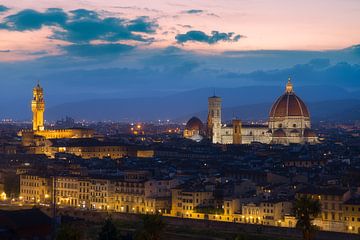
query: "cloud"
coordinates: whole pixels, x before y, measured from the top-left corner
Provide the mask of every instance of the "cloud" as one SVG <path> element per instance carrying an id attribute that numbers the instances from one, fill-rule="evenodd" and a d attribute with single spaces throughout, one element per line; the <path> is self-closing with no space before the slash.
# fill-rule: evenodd
<path id="1" fill-rule="evenodd" d="M 153 42 L 153 38 L 147 37 L 147 35 L 155 33 L 158 27 L 157 22 L 146 16 L 138 17 L 134 19 L 127 19 L 112 17 L 101 17 L 98 12 L 85 9 L 78 9 L 66 12 L 61 9 L 51 8 L 41 12 L 30 9 L 23 10 L 15 14 L 7 16 L 0 24 L 0 29 L 5 29 L 11 31 L 33 31 L 41 29 L 44 25 L 52 27 L 53 33 L 49 38 L 51 39 L 62 40 L 71 43 L 71 45 L 58 46 L 73 56 L 80 56 L 87 57 L 99 55 L 117 55 L 130 50 L 137 46 L 137 43 L 144 42 L 149 43 Z M 133 40 L 133 46 L 121 42 L 121 41 Z M 102 44 L 93 44 L 93 41 L 100 41 Z"/>
<path id="2" fill-rule="evenodd" d="M 191 14 L 197 14 L 202 13 L 205 11 L 198 9 L 192 9 L 188 10 L 182 12 L 184 13 Z"/>
<path id="3" fill-rule="evenodd" d="M 102 18 L 100 16 L 97 12 L 84 9 L 79 9 L 71 11 L 67 13 L 61 9 L 51 8 L 44 12 L 40 12 L 30 9 L 23 10 L 15 14 L 7 16 L 1 24 L 0 22 L 0 28 L 15 31 L 29 31 L 38 30 L 45 26 L 57 26 L 60 28 L 54 31 L 54 35 L 50 38 L 63 40 L 76 43 L 87 43 L 93 40 L 103 40 L 112 42 L 123 40 L 147 41 L 142 35 L 136 34 L 133 32 L 140 33 L 150 34 L 155 32 L 158 26 L 158 24 L 153 20 L 146 16 L 139 17 L 135 19 L 130 20 L 112 17 Z"/>
<path id="4" fill-rule="evenodd" d="M 339 62 L 331 66 L 329 59 L 311 59 L 308 63 L 302 64 L 297 64 L 288 68 L 267 70 L 269 71 L 261 70 L 254 71 L 250 73 L 234 72 L 229 71 L 218 75 L 218 78 L 223 80 L 227 79 L 232 81 L 249 80 L 260 83 L 275 83 L 279 81 L 279 79 L 285 79 L 289 76 L 300 85 L 323 85 L 342 86 L 340 87 L 349 86 L 359 88 L 360 84 L 358 80 L 360 77 L 360 65 L 356 64 L 352 64 L 345 62 Z"/>
<path id="5" fill-rule="evenodd" d="M 67 14 L 61 9 L 55 8 L 51 8 L 42 13 L 31 9 L 23 10 L 13 15 L 7 16 L 1 24 L 0 22 L 0 29 L 5 29 L 13 31 L 27 31 L 38 30 L 45 26 L 63 26 L 67 19 Z"/>
<path id="6" fill-rule="evenodd" d="M 141 34 L 136 34 L 133 32 L 149 34 L 154 33 L 158 25 L 147 17 L 143 16 L 132 20 L 111 17 L 105 18 L 101 18 L 96 12 L 83 9 L 77 9 L 79 10 L 72 11 L 69 20 L 63 25 L 63 29 L 55 32 L 52 38 L 59 39 L 75 43 L 88 43 L 94 40 L 101 40 L 111 42 L 116 42 L 120 40 L 132 40 L 144 42 L 152 40 L 149 38 L 144 38 Z"/>
<path id="7" fill-rule="evenodd" d="M 147 33 L 153 33 L 155 32 L 158 25 L 155 21 L 151 21 L 149 17 L 145 16 L 143 16 L 133 20 L 129 21 L 128 29 L 129 31 Z"/>
<path id="8" fill-rule="evenodd" d="M 187 24 L 178 24 L 176 25 L 184 28 L 192 28 L 192 26 Z"/>
<path id="9" fill-rule="evenodd" d="M 37 51 L 29 53 L 29 55 L 34 55 L 32 56 L 40 55 L 44 55 L 48 54 L 48 51 L 43 50 L 41 51 Z"/>
<path id="10" fill-rule="evenodd" d="M 176 39 L 178 43 L 184 43 L 189 41 L 194 42 L 201 42 L 210 44 L 214 44 L 220 41 L 229 42 L 235 42 L 239 41 L 240 38 L 245 37 L 241 35 L 235 35 L 234 37 L 234 33 L 230 32 L 231 33 L 224 33 L 216 31 L 211 31 L 211 35 L 207 35 L 207 34 L 201 31 L 198 31 L 194 30 L 192 31 L 188 31 L 188 32 L 184 34 L 180 34 L 176 35 L 175 39 Z"/>
<path id="11" fill-rule="evenodd" d="M 0 5 L 0 13 L 3 12 L 5 12 L 9 10 L 9 8 L 3 5 Z"/>
<path id="12" fill-rule="evenodd" d="M 310 65 L 316 69 L 320 69 L 325 68 L 330 66 L 330 60 L 328 59 L 320 58 L 316 58 L 318 59 L 313 59 L 309 62 L 309 66 Z"/>
<path id="13" fill-rule="evenodd" d="M 65 46 L 62 48 L 70 54 L 70 55 L 84 57 L 109 56 L 112 55 L 118 55 L 129 51 L 133 49 L 134 47 L 130 45 L 122 44 L 73 44 L 71 45 Z"/>

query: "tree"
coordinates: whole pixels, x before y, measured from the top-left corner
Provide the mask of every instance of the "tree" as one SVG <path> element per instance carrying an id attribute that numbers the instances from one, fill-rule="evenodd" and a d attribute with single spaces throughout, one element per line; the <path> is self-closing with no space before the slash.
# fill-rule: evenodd
<path id="1" fill-rule="evenodd" d="M 119 240 L 120 238 L 118 231 L 116 227 L 111 218 L 107 218 L 109 219 L 106 219 L 102 227 L 98 237 L 98 240 Z"/>
<path id="2" fill-rule="evenodd" d="M 56 240 L 80 240 L 82 237 L 82 235 L 80 231 L 76 228 L 71 225 L 67 224 L 62 224 L 59 229 L 56 236 Z"/>
<path id="3" fill-rule="evenodd" d="M 316 227 L 313 223 L 313 221 L 321 212 L 321 205 L 319 201 L 306 196 L 302 196 L 295 201 L 294 207 L 294 211 L 295 217 L 297 220 L 296 227 L 302 230 L 304 240 L 309 240 L 313 239 L 314 233 L 315 229 L 316 231 Z"/>
<path id="4" fill-rule="evenodd" d="M 141 228 L 136 235 L 136 240 L 160 240 L 161 238 L 162 233 L 165 227 L 165 224 L 161 218 L 162 217 L 158 214 L 153 215 L 147 214 L 142 217 L 143 223 L 142 221 L 142 226 Z"/>

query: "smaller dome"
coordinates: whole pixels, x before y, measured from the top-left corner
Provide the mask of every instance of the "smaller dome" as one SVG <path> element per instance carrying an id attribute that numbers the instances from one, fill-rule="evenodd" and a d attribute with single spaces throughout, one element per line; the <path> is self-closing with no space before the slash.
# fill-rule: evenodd
<path id="1" fill-rule="evenodd" d="M 283 129 L 278 129 L 276 130 L 275 130 L 272 136 L 275 137 L 286 137 L 286 134 Z"/>
<path id="2" fill-rule="evenodd" d="M 192 130 L 190 131 L 196 130 L 200 131 L 203 130 L 204 125 L 203 125 L 202 121 L 198 118 L 196 117 L 192 117 L 187 123 L 185 129 L 188 130 Z"/>
<path id="3" fill-rule="evenodd" d="M 304 131 L 304 137 L 317 137 L 315 132 L 312 130 L 308 128 L 307 127 Z"/>

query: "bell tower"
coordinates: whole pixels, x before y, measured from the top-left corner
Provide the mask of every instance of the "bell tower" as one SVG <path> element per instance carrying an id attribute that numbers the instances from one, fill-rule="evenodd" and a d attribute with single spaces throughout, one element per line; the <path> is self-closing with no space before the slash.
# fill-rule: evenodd
<path id="1" fill-rule="evenodd" d="M 208 98 L 208 132 L 211 138 L 213 143 L 221 143 L 221 98 L 214 95 L 214 96 Z"/>
<path id="2" fill-rule="evenodd" d="M 33 130 L 36 131 L 43 131 L 44 129 L 44 116 L 45 104 L 43 96 L 43 89 L 40 85 L 39 82 L 33 89 L 33 98 L 31 102 L 31 106 L 33 114 L 33 121 L 32 119 L 33 125 Z"/>

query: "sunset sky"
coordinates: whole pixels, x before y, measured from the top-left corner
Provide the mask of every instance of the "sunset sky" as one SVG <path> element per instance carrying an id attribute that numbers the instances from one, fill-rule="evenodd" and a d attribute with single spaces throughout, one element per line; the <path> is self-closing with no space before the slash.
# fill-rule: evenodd
<path id="1" fill-rule="evenodd" d="M 283 0 L 272 1 L 264 0 L 217 0 L 205 1 L 201 0 L 183 1 L 146 0 L 120 1 L 48 1 L 44 0 L 32 1 L 17 1 L 2 0 L 2 22 L 0 36 L 1 61 L 14 61 L 48 55 L 59 55 L 65 49 L 61 47 L 81 43 L 58 37 L 53 32 L 60 31 L 68 31 L 66 25 L 76 22 L 73 10 L 82 9 L 95 13 L 82 21 L 93 22 L 97 21 L 105 27 L 103 34 L 95 35 L 82 43 L 95 44 L 126 44 L 141 48 L 163 48 L 169 46 L 176 46 L 184 49 L 197 51 L 205 53 L 211 53 L 229 50 L 257 50 L 261 49 L 292 50 L 325 50 L 346 48 L 359 42 L 360 17 L 360 3 L 356 0 L 287 1 Z M 138 19 L 143 19 L 144 28 L 147 23 L 150 31 L 132 32 L 145 37 L 146 41 L 137 41 L 120 37 L 116 39 L 102 39 L 103 35 L 117 30 L 103 22 L 107 18 L 111 18 L 126 22 Z M 210 42 L 201 36 L 212 36 L 211 31 L 227 34 L 232 32 L 237 38 Z M 85 35 L 88 29 L 79 28 L 77 34 Z M 192 31 L 202 32 L 204 34 L 191 36 Z M 181 35 L 190 40 L 177 41 Z M 57 8 L 55 13 L 48 13 L 50 8 Z M 61 16 L 63 23 L 57 22 Z"/>
<path id="2" fill-rule="evenodd" d="M 2 0 L 0 7 L 0 90 L 1 98 L 7 101 L 19 101 L 29 97 L 31 87 L 39 80 L 49 91 L 54 104 L 66 101 L 58 95 L 66 93 L 66 99 L 73 101 L 91 98 L 116 97 L 130 97 L 168 93 L 197 88 L 216 87 L 238 87 L 252 85 L 282 85 L 290 74 L 299 85 L 323 84 L 340 86 L 350 89 L 359 89 L 360 64 L 360 0 L 320 0 L 316 1 L 256 0 L 193 0 L 189 1 L 159 0 L 120 0 L 82 0 L 77 1 L 43 0 L 32 1 L 22 0 Z M 20 96 L 9 94 L 16 90 Z"/>

